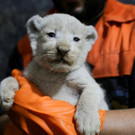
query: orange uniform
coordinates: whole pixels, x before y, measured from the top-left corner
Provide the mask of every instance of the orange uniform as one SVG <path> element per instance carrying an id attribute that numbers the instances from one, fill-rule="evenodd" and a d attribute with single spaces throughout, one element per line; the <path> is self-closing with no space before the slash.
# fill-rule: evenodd
<path id="1" fill-rule="evenodd" d="M 107 0 L 106 7 L 103 15 L 98 22 L 95 27 L 97 31 L 98 35 L 98 38 L 92 49 L 89 53 L 87 59 L 88 63 L 92 64 L 94 67 L 93 71 L 93 75 L 95 78 L 112 77 L 120 76 L 125 75 L 131 75 L 132 70 L 135 56 L 135 6 L 133 5 L 129 5 L 123 4 L 115 0 Z"/>

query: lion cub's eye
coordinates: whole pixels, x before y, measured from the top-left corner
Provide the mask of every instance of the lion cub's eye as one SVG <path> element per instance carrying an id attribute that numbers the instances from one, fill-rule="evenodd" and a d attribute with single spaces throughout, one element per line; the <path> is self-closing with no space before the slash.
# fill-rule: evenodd
<path id="1" fill-rule="evenodd" d="M 53 32 L 50 32 L 46 34 L 50 37 L 55 37 L 57 35 Z"/>
<path id="2" fill-rule="evenodd" d="M 80 39 L 81 38 L 75 37 L 72 39 L 76 42 L 78 42 Z"/>

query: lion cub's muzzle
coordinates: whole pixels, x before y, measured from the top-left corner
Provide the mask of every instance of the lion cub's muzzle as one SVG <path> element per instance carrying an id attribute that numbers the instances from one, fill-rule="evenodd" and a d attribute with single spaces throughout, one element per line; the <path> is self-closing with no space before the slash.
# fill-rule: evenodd
<path id="1" fill-rule="evenodd" d="M 66 60 L 66 57 L 70 51 L 70 50 L 66 48 L 62 48 L 58 47 L 55 49 L 57 50 L 57 54 L 58 58 L 55 62 L 66 64 L 70 64 L 70 61 L 69 63 L 70 60 Z"/>
<path id="2" fill-rule="evenodd" d="M 55 48 L 57 49 L 57 54 L 62 58 L 63 58 L 67 55 L 70 50 L 68 49 L 64 49 L 59 47 Z"/>

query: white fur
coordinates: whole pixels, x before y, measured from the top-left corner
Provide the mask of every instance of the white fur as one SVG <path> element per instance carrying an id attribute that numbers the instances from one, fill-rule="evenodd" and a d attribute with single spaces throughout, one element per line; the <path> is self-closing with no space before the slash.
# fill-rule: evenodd
<path id="1" fill-rule="evenodd" d="M 104 93 L 102 89 L 96 82 L 92 77 L 90 73 L 85 66 L 85 62 L 87 55 L 95 41 L 97 37 L 96 31 L 93 26 L 86 26 L 79 21 L 75 18 L 69 15 L 63 14 L 54 14 L 43 18 L 37 15 L 31 18 L 27 23 L 27 30 L 30 39 L 34 57 L 32 61 L 26 69 L 25 68 L 24 75 L 25 77 L 33 82 L 45 95 L 49 95 L 53 99 L 65 101 L 73 105 L 77 105 L 75 116 L 76 121 L 78 130 L 83 134 L 88 135 L 94 135 L 99 132 L 100 122 L 98 112 L 99 109 L 108 109 L 108 108 L 104 100 Z M 64 57 L 60 55 L 57 49 L 65 51 L 69 50 Z M 55 37 L 51 37 L 47 34 L 51 32 L 55 33 Z M 74 41 L 74 37 L 80 38 L 79 42 Z M 3 96 L 3 94 L 0 95 Z"/>
<path id="2" fill-rule="evenodd" d="M 11 109 L 12 105 L 13 105 L 15 92 L 19 89 L 19 85 L 16 79 L 12 77 L 9 77 L 3 80 L 2 81 L 0 84 L 0 104 L 1 108 L 5 110 L 9 110 L 10 107 Z"/>

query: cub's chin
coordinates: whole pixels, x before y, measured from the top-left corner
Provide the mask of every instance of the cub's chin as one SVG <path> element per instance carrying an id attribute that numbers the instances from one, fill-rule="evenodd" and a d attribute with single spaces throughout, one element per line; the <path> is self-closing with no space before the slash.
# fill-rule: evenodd
<path id="1" fill-rule="evenodd" d="M 50 63 L 48 66 L 49 70 L 56 72 L 66 72 L 67 73 L 71 71 L 72 70 L 72 66 L 64 61 L 57 61 Z"/>
<path id="2" fill-rule="evenodd" d="M 58 66 L 53 67 L 52 71 L 53 70 L 55 72 L 62 72 L 65 73 L 63 72 L 67 73 L 70 72 L 72 68 L 66 65 L 62 65 L 61 68 L 59 64 Z"/>
<path id="3" fill-rule="evenodd" d="M 48 71 L 61 72 L 66 72 L 67 73 L 71 71 L 72 69 L 72 65 L 66 62 L 66 61 L 61 60 L 57 60 L 55 61 L 47 61 L 45 62 L 41 61 L 43 62 L 39 61 L 37 62 L 38 64 L 39 65 L 44 68 L 48 70 Z"/>

